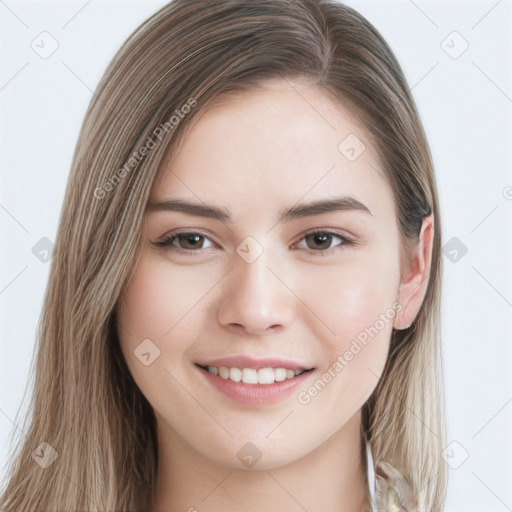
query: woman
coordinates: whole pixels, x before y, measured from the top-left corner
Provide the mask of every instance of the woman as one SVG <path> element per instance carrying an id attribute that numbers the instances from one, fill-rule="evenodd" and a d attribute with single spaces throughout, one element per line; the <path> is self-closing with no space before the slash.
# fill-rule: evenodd
<path id="1" fill-rule="evenodd" d="M 400 66 L 379 33 L 355 11 L 334 1 L 314 0 L 174 0 L 148 20 L 125 42 L 101 80 L 87 113 L 77 145 L 61 218 L 40 327 L 32 418 L 15 460 L 1 502 L 4 511 L 55 510 L 247 510 L 440 511 L 445 497 L 446 475 L 441 455 L 444 438 L 439 327 L 441 281 L 440 220 L 434 172 L 424 132 Z"/>

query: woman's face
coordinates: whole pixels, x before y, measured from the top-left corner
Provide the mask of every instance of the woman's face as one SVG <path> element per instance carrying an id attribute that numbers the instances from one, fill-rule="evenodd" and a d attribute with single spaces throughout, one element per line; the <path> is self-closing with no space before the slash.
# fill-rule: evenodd
<path id="1" fill-rule="evenodd" d="M 376 386 L 386 361 L 393 324 L 398 325 L 400 274 L 400 242 L 392 191 L 384 178 L 375 149 L 347 111 L 314 87 L 272 80 L 262 87 L 230 97 L 204 114 L 193 127 L 178 153 L 164 166 L 154 187 L 147 215 L 142 253 L 118 310 L 118 331 L 124 356 L 135 381 L 156 412 L 159 435 L 215 462 L 233 468 L 274 468 L 307 455 L 351 423 Z"/>

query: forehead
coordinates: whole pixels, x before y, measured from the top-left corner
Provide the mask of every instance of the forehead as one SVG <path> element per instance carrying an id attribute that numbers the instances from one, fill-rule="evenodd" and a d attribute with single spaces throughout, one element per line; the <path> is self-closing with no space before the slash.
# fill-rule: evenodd
<path id="1" fill-rule="evenodd" d="M 318 88 L 301 83 L 277 80 L 269 81 L 257 88 L 224 96 L 198 118 L 182 141 L 180 149 L 169 155 L 154 186 L 151 200 L 162 200 L 171 195 L 190 199 L 217 202 L 242 216 L 261 212 L 263 201 L 268 208 L 282 204 L 292 204 L 300 199 L 313 200 L 339 194 L 355 196 L 372 209 L 394 211 L 392 192 L 387 183 L 377 154 L 364 129 L 343 105 Z"/>

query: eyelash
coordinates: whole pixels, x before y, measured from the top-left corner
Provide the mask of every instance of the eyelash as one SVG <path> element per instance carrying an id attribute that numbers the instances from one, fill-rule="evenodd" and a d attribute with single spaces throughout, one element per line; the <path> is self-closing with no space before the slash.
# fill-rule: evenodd
<path id="1" fill-rule="evenodd" d="M 205 239 L 209 239 L 209 237 L 199 232 L 189 231 L 183 231 L 179 232 L 174 232 L 170 233 L 161 240 L 156 242 L 153 242 L 155 246 L 162 248 L 167 248 L 178 253 L 184 254 L 188 254 L 196 256 L 201 252 L 201 248 L 196 250 L 184 249 L 174 246 L 171 244 L 181 236 L 186 235 L 192 236 L 197 235 Z M 305 233 L 299 241 L 299 242 L 303 240 L 308 236 L 313 235 L 325 235 L 334 237 L 339 239 L 342 242 L 333 248 L 328 250 L 308 250 L 311 254 L 322 256 L 328 255 L 347 248 L 348 247 L 357 245 L 355 241 L 339 234 L 338 233 L 326 230 L 316 230 Z"/>

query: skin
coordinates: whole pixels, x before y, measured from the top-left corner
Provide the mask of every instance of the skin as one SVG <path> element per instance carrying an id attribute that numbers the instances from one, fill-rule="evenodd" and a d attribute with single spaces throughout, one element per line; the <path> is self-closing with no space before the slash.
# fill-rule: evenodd
<path id="1" fill-rule="evenodd" d="M 359 450 L 361 408 L 376 386 L 385 364 L 392 330 L 413 322 L 426 291 L 432 244 L 432 217 L 424 219 L 419 242 L 404 265 L 400 264 L 401 247 L 392 190 L 384 179 L 378 156 L 365 133 L 349 112 L 319 89 L 308 84 L 275 80 L 249 91 L 230 96 L 204 114 L 191 128 L 179 151 L 169 157 L 154 186 L 151 202 L 175 198 L 216 205 L 232 212 L 232 223 L 170 211 L 148 211 L 142 252 L 118 309 L 118 329 L 123 354 L 134 379 L 155 410 L 159 443 L 159 462 L 153 511 L 273 511 L 333 510 L 360 512 L 365 507 L 365 477 Z M 228 355 L 273 356 L 307 363 L 313 370 L 295 394 L 273 405 L 242 405 L 223 395 L 206 381 L 194 363 Z M 379 331 L 308 403 L 300 403 L 297 394 L 308 390 L 348 349 L 361 332 L 395 304 L 401 308 Z M 279 223 L 275 219 L 282 208 L 335 195 L 353 196 L 370 210 L 335 211 Z M 363 153 L 351 163 L 337 147 L 351 133 L 367 145 Z M 161 354 L 147 367 L 133 353 L 142 340 L 150 338 Z M 153 244 L 177 228 L 205 236 L 193 245 L 186 238 L 174 239 L 173 246 L 157 247 Z M 261 255 L 249 264 L 235 250 L 250 235 L 264 249 Z M 255 445 L 262 456 L 252 468 L 245 467 L 236 454 L 248 441 Z M 304 235 L 313 230 L 335 232 L 327 242 Z M 336 235 L 351 239 L 355 244 L 345 244 Z M 193 254 L 179 253 L 179 249 L 197 251 Z"/>

